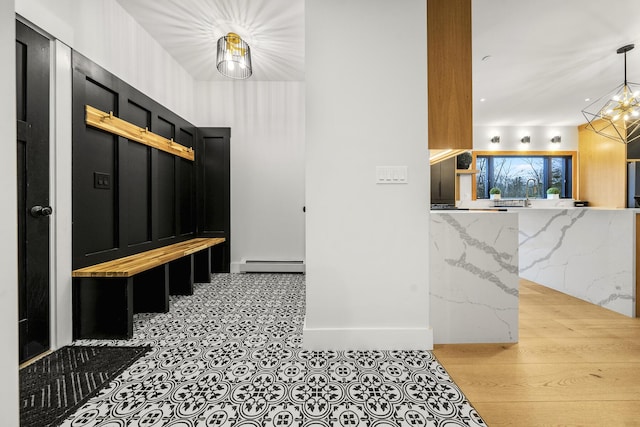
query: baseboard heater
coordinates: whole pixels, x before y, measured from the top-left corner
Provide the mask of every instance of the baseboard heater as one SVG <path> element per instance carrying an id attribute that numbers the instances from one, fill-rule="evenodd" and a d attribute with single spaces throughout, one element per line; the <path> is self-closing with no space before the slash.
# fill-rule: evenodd
<path id="1" fill-rule="evenodd" d="M 304 261 L 286 260 L 246 260 L 238 265 L 240 273 L 251 272 L 294 273 L 305 273 L 305 266 Z"/>

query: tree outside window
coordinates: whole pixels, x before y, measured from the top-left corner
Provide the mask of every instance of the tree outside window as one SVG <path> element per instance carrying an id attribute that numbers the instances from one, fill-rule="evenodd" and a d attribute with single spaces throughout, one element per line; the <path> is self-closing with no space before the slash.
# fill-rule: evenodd
<path id="1" fill-rule="evenodd" d="M 550 187 L 559 188 L 561 197 L 571 197 L 571 156 L 514 156 L 486 155 L 488 156 L 477 156 L 476 161 L 476 182 L 477 198 L 489 198 L 489 189 L 493 187 L 500 188 L 502 198 L 546 198 L 546 190 Z"/>

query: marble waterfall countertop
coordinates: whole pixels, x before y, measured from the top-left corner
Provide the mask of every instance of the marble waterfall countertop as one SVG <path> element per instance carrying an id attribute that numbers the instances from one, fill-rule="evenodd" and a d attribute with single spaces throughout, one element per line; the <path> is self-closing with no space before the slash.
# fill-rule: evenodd
<path id="1" fill-rule="evenodd" d="M 430 211 L 430 279 L 431 323 L 434 334 L 434 343 L 505 343 L 518 341 L 518 309 L 519 305 L 518 272 L 518 214 L 513 212 L 451 211 Z"/>
<path id="2" fill-rule="evenodd" d="M 628 316 L 634 317 L 636 292 L 635 284 L 636 216 L 640 211 L 635 209 L 571 208 L 522 208 L 517 210 L 519 217 L 519 269 L 521 277 Z"/>
<path id="3" fill-rule="evenodd" d="M 620 209 L 588 208 L 539 204 L 529 208 L 512 208 L 505 212 L 462 210 L 430 211 L 430 248 L 431 323 L 434 333 L 434 343 L 467 343 L 518 342 L 518 279 L 521 277 L 630 317 L 635 317 L 636 289 L 635 285 L 636 217 L 640 213 L 640 209 Z M 489 204 L 470 208 L 491 208 Z"/>

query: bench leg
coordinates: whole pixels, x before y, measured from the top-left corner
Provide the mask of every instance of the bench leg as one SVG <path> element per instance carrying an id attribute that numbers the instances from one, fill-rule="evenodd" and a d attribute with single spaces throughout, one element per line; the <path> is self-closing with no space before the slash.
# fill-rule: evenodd
<path id="1" fill-rule="evenodd" d="M 224 242 L 211 247 L 212 271 L 218 273 L 230 273 L 229 250 L 229 241 Z"/>
<path id="2" fill-rule="evenodd" d="M 173 261 L 169 263 L 168 268 L 169 268 L 170 294 L 173 295 L 193 295 L 194 271 L 194 255 L 188 255 Z"/>
<path id="3" fill-rule="evenodd" d="M 156 312 L 165 313 L 169 311 L 169 273 L 168 264 L 163 265 L 155 268 L 138 274 L 134 277 L 134 313 L 145 313 Z"/>
<path id="4" fill-rule="evenodd" d="M 130 339 L 133 335 L 133 278 L 73 278 L 73 325 L 74 339 Z"/>
<path id="5" fill-rule="evenodd" d="M 211 280 L 211 264 L 210 247 L 194 254 L 194 281 L 197 283 L 209 283 Z"/>

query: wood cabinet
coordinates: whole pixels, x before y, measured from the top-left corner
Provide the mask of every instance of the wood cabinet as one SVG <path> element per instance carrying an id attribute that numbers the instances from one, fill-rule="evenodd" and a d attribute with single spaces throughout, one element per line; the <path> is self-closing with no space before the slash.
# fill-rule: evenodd
<path id="1" fill-rule="evenodd" d="M 431 203 L 450 204 L 455 204 L 455 195 L 456 187 L 455 183 L 456 169 L 456 159 L 453 157 L 432 165 L 431 166 Z"/>
<path id="2" fill-rule="evenodd" d="M 589 201 L 589 207 L 625 208 L 627 201 L 627 166 L 626 162 L 627 154 L 625 144 L 603 137 L 582 125 L 578 127 L 579 177 L 577 199 Z"/>

